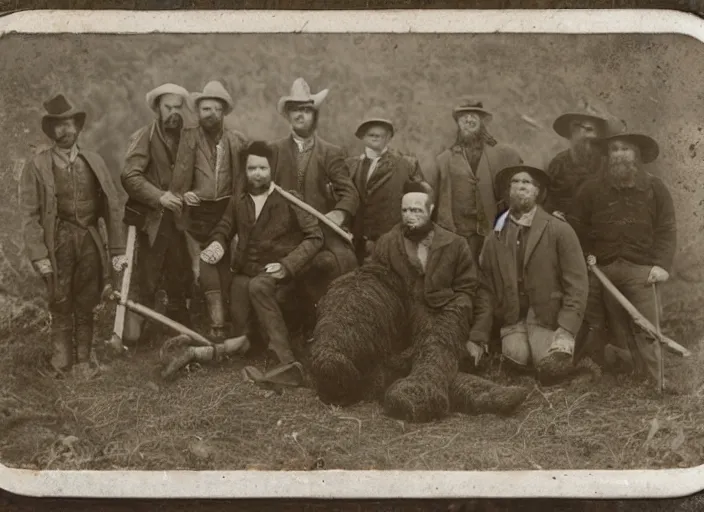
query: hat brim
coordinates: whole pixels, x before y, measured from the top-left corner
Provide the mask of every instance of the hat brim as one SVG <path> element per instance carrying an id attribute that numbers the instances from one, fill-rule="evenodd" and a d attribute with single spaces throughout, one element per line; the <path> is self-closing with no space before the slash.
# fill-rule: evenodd
<path id="1" fill-rule="evenodd" d="M 569 139 L 571 136 L 571 125 L 573 121 L 580 120 L 587 120 L 595 122 L 600 125 L 602 130 L 606 128 L 607 123 L 606 119 L 598 116 L 584 113 L 574 112 L 570 112 L 560 116 L 554 121 L 553 126 L 554 131 L 563 138 Z"/>
<path id="2" fill-rule="evenodd" d="M 596 143 L 601 146 L 602 151 L 606 152 L 608 143 L 611 141 L 621 139 L 626 140 L 634 144 L 640 148 L 641 158 L 642 162 L 646 164 L 656 160 L 659 155 L 659 146 L 654 139 L 644 134 L 634 133 L 621 133 L 597 139 Z"/>
<path id="3" fill-rule="evenodd" d="M 550 183 L 549 175 L 543 170 L 529 165 L 522 164 L 509 167 L 503 169 L 497 174 L 496 179 L 497 188 L 503 193 L 507 191 L 512 177 L 519 172 L 526 172 L 530 174 L 532 178 L 538 182 L 541 188 L 541 192 L 546 192 Z"/>
<path id="4" fill-rule="evenodd" d="M 56 115 L 52 115 L 48 114 L 43 116 L 41 122 L 42 130 L 49 138 L 53 140 L 55 136 L 52 129 L 53 126 L 56 122 L 72 118 L 75 119 L 77 131 L 80 133 L 84 127 L 87 115 L 85 112 L 72 110 L 64 114 Z"/>
<path id="5" fill-rule="evenodd" d="M 188 91 L 181 87 L 174 84 L 165 84 L 148 92 L 145 97 L 148 106 L 153 112 L 158 112 L 157 103 L 160 97 L 166 94 L 172 94 L 183 97 L 186 102 L 189 98 Z"/>
<path id="6" fill-rule="evenodd" d="M 191 100 L 193 104 L 197 108 L 198 103 L 203 100 L 212 99 L 220 101 L 224 103 L 226 107 L 224 110 L 224 115 L 228 115 L 234 108 L 234 103 L 231 97 L 227 97 L 214 95 L 210 94 L 196 93 L 191 93 Z"/>
<path id="7" fill-rule="evenodd" d="M 395 131 L 393 123 L 389 120 L 381 118 L 372 118 L 363 121 L 357 128 L 355 132 L 355 136 L 359 139 L 363 138 L 369 128 L 374 125 L 380 125 L 384 126 L 390 130 L 392 137 Z"/>
<path id="8" fill-rule="evenodd" d="M 455 107 L 452 114 L 454 119 L 457 120 L 459 116 L 465 113 L 476 113 L 485 118 L 487 122 L 493 120 L 493 114 L 485 109 L 477 107 Z"/>
<path id="9" fill-rule="evenodd" d="M 286 103 L 310 104 L 315 110 L 318 110 L 327 96 L 329 91 L 327 88 L 315 94 L 311 94 L 309 98 L 303 97 L 285 96 L 280 98 L 277 104 L 278 113 L 284 116 L 286 115 Z"/>

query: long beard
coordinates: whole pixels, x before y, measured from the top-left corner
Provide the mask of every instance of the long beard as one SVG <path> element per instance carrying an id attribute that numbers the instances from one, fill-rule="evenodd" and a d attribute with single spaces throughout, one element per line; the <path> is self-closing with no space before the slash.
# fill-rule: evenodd
<path id="1" fill-rule="evenodd" d="M 509 201 L 509 208 L 511 212 L 517 215 L 521 215 L 527 213 L 536 205 L 537 199 L 536 195 L 520 193 L 515 193 L 510 196 Z"/>
<path id="2" fill-rule="evenodd" d="M 162 128 L 164 132 L 172 136 L 180 133 L 183 126 L 183 118 L 177 114 L 173 114 L 166 119 L 162 121 Z"/>
<path id="3" fill-rule="evenodd" d="M 581 139 L 573 145 L 572 152 L 576 163 L 588 168 L 598 163 L 600 155 L 599 151 L 591 139 Z"/>
<path id="4" fill-rule="evenodd" d="M 465 133 L 461 130 L 458 131 L 458 142 L 462 145 L 466 147 L 481 147 L 483 143 L 483 138 L 482 134 L 481 129 L 471 133 Z"/>
<path id="5" fill-rule="evenodd" d="M 429 233 L 432 229 L 432 222 L 429 220 L 423 224 L 413 227 L 408 226 L 404 225 L 402 229 L 404 237 L 416 243 L 417 243 L 424 239 Z"/>
<path id="6" fill-rule="evenodd" d="M 638 166 L 632 161 L 621 159 L 611 159 L 608 168 L 609 175 L 618 186 L 629 186 L 634 183 L 636 175 L 638 171 Z"/>
<path id="7" fill-rule="evenodd" d="M 217 120 L 208 118 L 206 119 L 201 119 L 200 124 L 205 132 L 212 136 L 218 135 L 223 129 L 223 120 Z"/>

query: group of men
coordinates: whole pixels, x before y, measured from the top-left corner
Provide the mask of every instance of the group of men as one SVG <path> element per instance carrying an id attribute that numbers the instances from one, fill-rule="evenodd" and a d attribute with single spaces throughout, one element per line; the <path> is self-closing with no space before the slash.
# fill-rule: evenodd
<path id="1" fill-rule="evenodd" d="M 156 118 L 132 136 L 120 180 L 129 198 L 123 212 L 138 229 L 132 297 L 151 306 L 159 289 L 167 291 L 167 316 L 185 325 L 191 324 L 188 303 L 194 281 L 207 300 L 211 338 L 223 343 L 197 353 L 204 359 L 215 359 L 221 352 L 247 354 L 258 330 L 283 367 L 299 370 L 282 306 L 294 298 L 311 314 L 333 280 L 360 265 L 380 261 L 393 269 L 411 264 L 423 277 L 427 307 L 442 309 L 456 295 L 466 295 L 472 311 L 472 324 L 465 355 L 478 364 L 497 334 L 503 356 L 520 367 L 534 366 L 540 375 L 565 377 L 584 354 L 602 364 L 608 338 L 630 357 L 636 370 L 654 379 L 658 373 L 654 344 L 633 328 L 628 315 L 589 273 L 587 263 L 596 264 L 649 320 L 654 321 L 656 304 L 648 283 L 667 281 L 677 243 L 673 201 L 664 183 L 642 167 L 658 158 L 658 144 L 649 136 L 614 128 L 611 118 L 585 111 L 563 114 L 554 123 L 555 132 L 569 140 L 570 148 L 554 157 L 547 169 L 525 163 L 515 148 L 497 141 L 488 131 L 494 116 L 478 100 L 466 99 L 451 110 L 458 129 L 455 143 L 435 158 L 435 168 L 423 173 L 416 158 L 389 147 L 396 130 L 393 121 L 375 113 L 362 120 L 355 133 L 365 146 L 362 154 L 348 159 L 343 149 L 322 139 L 317 132 L 320 110 L 329 90 L 314 93 L 300 77 L 276 106 L 292 133 L 275 142 L 253 141 L 225 126 L 224 119 L 234 108 L 234 100 L 218 81 L 193 94 L 174 84 L 163 84 L 145 95 Z M 92 311 L 100 299 L 102 286 L 125 267 L 125 233 L 120 195 L 101 157 L 76 143 L 87 117 L 60 95 L 47 102 L 42 128 L 53 144 L 37 152 L 23 172 L 21 199 L 25 215 L 24 234 L 29 257 L 49 288 L 54 368 L 60 373 L 88 361 L 92 337 Z M 142 316 L 127 313 L 124 342 L 137 343 L 144 331 Z M 183 109 L 192 101 L 199 119 L 198 127 L 184 127 Z M 107 248 L 97 231 L 97 222 L 102 216 L 108 228 Z M 352 242 L 339 234 L 336 226 L 350 232 Z M 479 285 L 465 286 L 469 275 Z M 293 199 L 310 206 L 304 211 Z"/>

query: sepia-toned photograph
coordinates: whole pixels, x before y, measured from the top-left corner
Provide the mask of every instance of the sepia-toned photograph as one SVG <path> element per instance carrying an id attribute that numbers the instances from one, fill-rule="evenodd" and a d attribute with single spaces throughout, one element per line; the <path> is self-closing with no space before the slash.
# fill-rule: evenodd
<path id="1" fill-rule="evenodd" d="M 468 471 L 652 469 L 689 468 L 704 464 L 704 219 L 703 133 L 704 127 L 704 44 L 690 36 L 671 34 L 437 34 L 431 33 L 7 34 L 0 38 L 1 96 L 0 282 L 0 464 L 32 470 L 399 470 Z"/>

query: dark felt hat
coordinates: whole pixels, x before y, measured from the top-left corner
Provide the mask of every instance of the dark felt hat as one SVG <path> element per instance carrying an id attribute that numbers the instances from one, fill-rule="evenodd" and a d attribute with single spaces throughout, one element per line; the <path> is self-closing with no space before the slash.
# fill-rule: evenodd
<path id="1" fill-rule="evenodd" d="M 527 172 L 535 180 L 539 183 L 542 192 L 547 191 L 550 181 L 549 175 L 540 167 L 532 165 L 522 164 L 506 167 L 499 172 L 496 177 L 496 181 L 497 189 L 504 192 L 508 189 L 511 180 L 514 175 L 520 172 Z"/>
<path id="2" fill-rule="evenodd" d="M 42 104 L 47 112 L 42 118 L 42 130 L 49 138 L 53 139 L 54 135 L 52 127 L 58 121 L 72 118 L 75 119 L 77 129 L 80 133 L 85 123 L 86 113 L 77 109 L 68 102 L 64 95 L 60 94 Z"/>
<path id="3" fill-rule="evenodd" d="M 659 146 L 655 140 L 649 136 L 644 134 L 628 131 L 620 131 L 622 132 L 609 133 L 604 137 L 597 139 L 597 143 L 601 146 L 603 151 L 605 151 L 609 142 L 615 140 L 624 140 L 637 146 L 640 150 L 642 162 L 646 164 L 656 160 L 659 155 Z"/>
<path id="4" fill-rule="evenodd" d="M 576 121 L 586 120 L 594 122 L 603 130 L 608 130 L 608 123 L 607 119 L 589 111 L 588 110 L 569 112 L 561 115 L 553 122 L 553 128 L 556 133 L 562 137 L 569 139 L 571 135 L 571 124 Z"/>
<path id="5" fill-rule="evenodd" d="M 469 112 L 474 112 L 479 114 L 486 118 L 488 122 L 493 118 L 493 114 L 484 108 L 483 102 L 475 98 L 468 97 L 461 100 L 453 109 L 453 117 L 456 121 L 461 114 Z"/>

